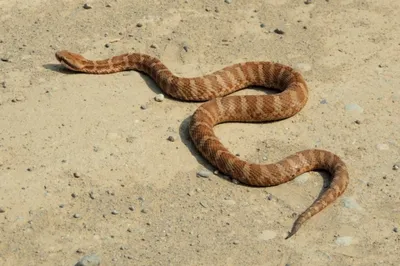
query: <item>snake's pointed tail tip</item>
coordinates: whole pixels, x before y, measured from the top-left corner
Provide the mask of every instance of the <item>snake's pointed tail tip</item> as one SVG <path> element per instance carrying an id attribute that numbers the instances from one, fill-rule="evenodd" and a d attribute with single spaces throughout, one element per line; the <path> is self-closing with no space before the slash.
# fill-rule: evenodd
<path id="1" fill-rule="evenodd" d="M 294 235 L 295 235 L 298 230 L 299 230 L 300 226 L 299 224 L 295 224 L 292 229 L 285 238 L 285 240 L 289 239 L 290 238 Z"/>

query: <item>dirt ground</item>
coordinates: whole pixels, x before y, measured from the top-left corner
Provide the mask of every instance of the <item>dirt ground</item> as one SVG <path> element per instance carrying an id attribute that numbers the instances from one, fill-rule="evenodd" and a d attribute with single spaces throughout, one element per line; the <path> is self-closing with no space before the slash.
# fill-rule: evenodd
<path id="1" fill-rule="evenodd" d="M 73 265 L 85 255 L 96 254 L 105 265 L 400 265 L 400 151 L 400 2 L 396 0 L 318 0 L 308 1 L 270 0 L 140 1 L 116 0 L 87 2 L 90 8 L 83 8 L 85 2 L 73 0 L 0 0 L 0 265 Z M 303 74 L 311 92 L 306 107 L 294 117 L 276 123 L 250 124 L 229 123 L 215 127 L 217 135 L 228 149 L 250 162 L 264 163 L 273 162 L 301 150 L 316 147 L 334 152 L 347 163 L 350 175 L 350 184 L 344 195 L 333 204 L 307 222 L 294 237 L 284 240 L 296 217 L 317 198 L 329 176 L 319 172 L 307 173 L 291 182 L 270 188 L 255 188 L 237 184 L 213 174 L 208 177 L 197 177 L 197 172 L 206 169 L 215 171 L 195 149 L 188 135 L 188 121 L 200 103 L 181 102 L 168 97 L 160 103 L 153 99 L 161 90 L 151 79 L 134 71 L 105 75 L 72 74 L 63 70 L 54 57 L 55 52 L 64 49 L 79 53 L 91 59 L 101 59 L 128 52 L 142 52 L 157 56 L 175 73 L 182 76 L 203 75 L 233 63 L 255 60 L 273 61 L 293 66 Z M 259 89 L 248 89 L 235 94 L 262 94 Z M 175 142 L 166 140 L 171 135 Z"/>

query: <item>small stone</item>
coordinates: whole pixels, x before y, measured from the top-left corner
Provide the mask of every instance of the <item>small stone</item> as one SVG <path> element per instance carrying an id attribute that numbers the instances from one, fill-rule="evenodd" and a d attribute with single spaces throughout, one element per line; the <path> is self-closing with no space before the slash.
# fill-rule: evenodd
<path id="1" fill-rule="evenodd" d="M 129 210 L 132 211 L 136 210 L 135 209 L 135 207 L 133 206 L 129 206 Z"/>
<path id="2" fill-rule="evenodd" d="M 92 9 L 92 6 L 90 4 L 86 3 L 83 5 L 84 10 L 85 9 Z"/>
<path id="3" fill-rule="evenodd" d="M 32 171 L 32 168 L 27 168 L 27 171 L 30 172 Z"/>
<path id="4" fill-rule="evenodd" d="M 312 0 L 306 0 L 304 3 L 307 5 L 312 3 Z"/>
<path id="5" fill-rule="evenodd" d="M 108 3 L 104 6 L 108 7 L 111 7 L 111 4 Z"/>
<path id="6" fill-rule="evenodd" d="M 65 204 L 61 204 L 60 203 L 59 208 L 64 208 L 65 206 Z"/>
<path id="7" fill-rule="evenodd" d="M 72 216 L 75 218 L 80 218 L 82 216 L 80 214 L 76 213 Z"/>
<path id="8" fill-rule="evenodd" d="M 200 205 L 205 208 L 209 208 L 208 207 L 207 203 L 203 202 L 200 202 Z"/>
<path id="9" fill-rule="evenodd" d="M 85 252 L 80 248 L 79 247 L 76 251 L 76 253 L 81 254 Z"/>
<path id="10" fill-rule="evenodd" d="M 154 99 L 154 100 L 158 102 L 162 102 L 164 99 L 164 94 L 159 94 L 155 96 Z"/>
<path id="11" fill-rule="evenodd" d="M 75 198 L 79 196 L 75 193 L 73 193 L 70 195 L 74 198 Z"/>
<path id="12" fill-rule="evenodd" d="M 394 164 L 392 168 L 392 170 L 396 171 L 400 169 L 400 164 Z"/>
<path id="13" fill-rule="evenodd" d="M 5 211 L 6 210 L 0 207 L 0 213 L 4 213 Z"/>
<path id="14" fill-rule="evenodd" d="M 274 197 L 270 194 L 268 194 L 267 198 L 270 202 L 273 198 Z"/>
<path id="15" fill-rule="evenodd" d="M 286 33 L 282 30 L 277 28 L 274 30 L 275 33 L 281 35 L 285 34 Z"/>
<path id="16" fill-rule="evenodd" d="M 169 136 L 167 139 L 168 141 L 173 142 L 175 141 L 175 138 L 173 136 Z"/>
<path id="17" fill-rule="evenodd" d="M 98 255 L 94 254 L 89 254 L 91 255 L 87 255 L 80 259 L 75 265 L 76 266 L 100 266 L 100 263 L 101 261 Z"/>
<path id="18" fill-rule="evenodd" d="M 363 112 L 363 108 L 358 105 L 354 103 L 350 103 L 350 104 L 345 105 L 345 110 L 348 111 L 352 111 L 361 113 Z"/>
<path id="19" fill-rule="evenodd" d="M 73 175 L 75 178 L 78 178 L 82 175 L 78 172 L 74 172 Z"/>
<path id="20" fill-rule="evenodd" d="M 260 26 L 261 28 L 265 28 L 266 25 L 263 23 L 261 23 Z"/>
<path id="21" fill-rule="evenodd" d="M 98 196 L 94 193 L 96 192 L 91 191 L 89 193 L 89 197 L 92 199 L 94 199 Z"/>
<path id="22" fill-rule="evenodd" d="M 327 100 L 326 99 L 322 99 L 320 102 L 320 104 L 327 104 Z"/>
<path id="23" fill-rule="evenodd" d="M 235 245 L 238 245 L 240 242 L 238 240 L 234 240 L 232 243 Z"/>
<path id="24" fill-rule="evenodd" d="M 110 44 L 106 43 L 105 46 L 105 48 L 109 48 L 110 46 Z"/>
<path id="25" fill-rule="evenodd" d="M 353 237 L 347 236 L 342 236 L 344 237 L 340 237 L 336 238 L 335 243 L 340 246 L 348 246 L 352 243 L 353 239 Z"/>
<path id="26" fill-rule="evenodd" d="M 189 48 L 187 45 L 184 45 L 183 48 L 185 51 L 186 52 L 188 52 Z"/>
<path id="27" fill-rule="evenodd" d="M 132 136 L 128 136 L 126 139 L 126 142 L 131 143 L 133 143 L 135 139 L 136 138 Z"/>
<path id="28" fill-rule="evenodd" d="M 225 0 L 224 2 L 228 4 L 231 4 L 232 0 Z"/>
<path id="29" fill-rule="evenodd" d="M 3 57 L 1 57 L 0 60 L 4 62 L 9 62 L 10 61 L 9 58 Z"/>
<path id="30" fill-rule="evenodd" d="M 111 214 L 116 215 L 120 213 L 116 210 L 112 210 Z"/>
<path id="31" fill-rule="evenodd" d="M 207 178 L 212 174 L 209 170 L 203 169 L 205 170 L 201 170 L 197 172 L 197 176 L 205 178 Z"/>
<path id="32" fill-rule="evenodd" d="M 357 203 L 355 199 L 348 197 L 346 197 L 342 199 L 342 201 L 344 205 L 344 207 L 351 209 L 355 209 L 360 210 L 362 209 L 360 205 Z"/>
<path id="33" fill-rule="evenodd" d="M 143 24 L 139 22 L 139 23 L 136 24 L 136 27 L 140 27 L 139 28 L 143 26 Z"/>
<path id="34" fill-rule="evenodd" d="M 398 233 L 398 229 L 399 228 L 395 227 L 393 228 L 393 232 Z"/>
<path id="35" fill-rule="evenodd" d="M 154 49 L 157 49 L 158 48 L 156 44 L 151 44 L 150 47 Z"/>
<path id="36" fill-rule="evenodd" d="M 145 213 L 144 214 L 148 213 L 148 210 L 144 208 L 141 210 L 141 213 Z"/>
<path id="37" fill-rule="evenodd" d="M 358 125 L 362 123 L 360 120 L 356 120 L 354 121 L 356 125 L 357 123 Z"/>
<path id="38" fill-rule="evenodd" d="M 143 110 L 147 109 L 147 105 L 142 105 L 139 107 Z"/>

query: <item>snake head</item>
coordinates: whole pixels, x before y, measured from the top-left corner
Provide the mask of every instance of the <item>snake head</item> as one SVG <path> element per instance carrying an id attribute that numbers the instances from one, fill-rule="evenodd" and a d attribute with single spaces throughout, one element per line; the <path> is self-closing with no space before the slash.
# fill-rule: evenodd
<path id="1" fill-rule="evenodd" d="M 83 67 L 84 69 L 86 59 L 80 55 L 64 50 L 56 52 L 55 56 L 58 61 L 65 67 L 73 71 L 81 71 Z"/>

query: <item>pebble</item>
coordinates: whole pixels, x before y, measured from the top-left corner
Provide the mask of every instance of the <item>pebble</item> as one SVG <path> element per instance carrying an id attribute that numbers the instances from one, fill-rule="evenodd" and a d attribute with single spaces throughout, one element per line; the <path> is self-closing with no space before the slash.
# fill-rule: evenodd
<path id="1" fill-rule="evenodd" d="M 361 113 L 363 112 L 363 108 L 358 105 L 354 103 L 349 103 L 351 104 L 346 104 L 345 106 L 345 110 L 348 111 L 353 111 Z"/>
<path id="2" fill-rule="evenodd" d="M 384 143 L 380 143 L 382 144 L 377 144 L 376 147 L 378 150 L 389 150 L 389 145 Z"/>
<path id="3" fill-rule="evenodd" d="M 400 169 L 400 164 L 394 164 L 392 168 L 392 169 L 396 171 Z"/>
<path id="4" fill-rule="evenodd" d="M 116 210 L 112 210 L 111 214 L 116 215 L 120 213 Z"/>
<path id="5" fill-rule="evenodd" d="M 83 257 L 74 265 L 77 266 L 100 266 L 100 263 L 101 261 L 99 256 L 95 254 L 91 254 Z"/>
<path id="6" fill-rule="evenodd" d="M 60 203 L 59 208 L 64 208 L 65 206 L 65 204 L 61 204 Z"/>
<path id="7" fill-rule="evenodd" d="M 187 45 L 184 45 L 183 48 L 185 51 L 186 52 L 188 52 L 189 48 Z"/>
<path id="8" fill-rule="evenodd" d="M 74 172 L 73 175 L 75 178 L 78 178 L 82 175 L 78 172 Z"/>
<path id="9" fill-rule="evenodd" d="M 152 44 L 151 43 L 150 48 L 157 49 L 158 48 L 156 44 Z"/>
<path id="10" fill-rule="evenodd" d="M 154 100 L 158 102 L 162 102 L 164 99 L 164 94 L 159 94 L 155 96 L 154 99 Z"/>
<path id="11" fill-rule="evenodd" d="M 92 6 L 90 4 L 86 3 L 83 5 L 84 10 L 85 9 L 92 9 Z"/>
<path id="12" fill-rule="evenodd" d="M 4 213 L 6 211 L 4 209 L 0 207 L 0 213 Z"/>
<path id="13" fill-rule="evenodd" d="M 200 205 L 205 208 L 208 208 L 208 205 L 204 202 L 200 202 Z"/>
<path id="14" fill-rule="evenodd" d="M 204 169 L 205 170 L 201 170 L 197 172 L 197 176 L 205 178 L 207 178 L 213 173 L 208 170 Z"/>
<path id="15" fill-rule="evenodd" d="M 129 210 L 132 211 L 136 210 L 135 209 L 134 206 L 129 206 Z"/>
<path id="16" fill-rule="evenodd" d="M 73 193 L 71 194 L 72 198 L 75 198 L 79 196 L 75 193 Z"/>
<path id="17" fill-rule="evenodd" d="M 395 227 L 393 228 L 393 232 L 398 233 L 398 229 L 399 228 Z"/>
<path id="18" fill-rule="evenodd" d="M 304 3 L 307 5 L 312 3 L 312 0 L 306 0 Z"/>
<path id="19" fill-rule="evenodd" d="M 276 237 L 277 233 L 273 231 L 269 230 L 264 230 L 258 237 L 258 239 L 266 241 L 273 239 Z"/>
<path id="20" fill-rule="evenodd" d="M 3 57 L 1 57 L 0 60 L 4 62 L 10 62 L 9 58 Z"/>
<path id="21" fill-rule="evenodd" d="M 225 0 L 224 2 L 228 4 L 229 4 L 233 1 L 231 0 Z"/>
<path id="22" fill-rule="evenodd" d="M 346 197 L 342 199 L 342 201 L 344 205 L 344 207 L 351 209 L 354 209 L 361 210 L 362 208 L 356 201 L 355 199 L 348 197 Z"/>
<path id="23" fill-rule="evenodd" d="M 355 120 L 354 122 L 359 125 L 359 124 L 363 123 L 359 120 Z"/>
<path id="24" fill-rule="evenodd" d="M 282 30 L 277 28 L 274 30 L 275 33 L 281 35 L 285 34 L 286 33 Z"/>
<path id="25" fill-rule="evenodd" d="M 336 238 L 335 243 L 340 246 L 348 246 L 352 243 L 353 239 L 353 237 L 347 236 L 342 236 L 344 237 L 340 237 Z"/>
<path id="26" fill-rule="evenodd" d="M 260 26 L 261 28 L 265 28 L 265 24 L 263 23 L 261 23 Z"/>
<path id="27" fill-rule="evenodd" d="M 136 24 L 136 27 L 140 27 L 139 28 L 143 26 L 143 24 L 139 22 L 139 23 Z"/>
<path id="28" fill-rule="evenodd" d="M 80 218 L 81 216 L 81 215 L 77 213 L 72 216 L 75 218 Z"/>
<path id="29" fill-rule="evenodd" d="M 141 210 L 141 214 L 142 213 L 146 214 L 148 211 L 148 210 L 144 208 Z"/>
<path id="30" fill-rule="evenodd" d="M 147 109 L 147 105 L 142 105 L 139 107 L 143 110 Z"/>
<path id="31" fill-rule="evenodd" d="M 238 245 L 240 242 L 238 240 L 234 240 L 232 243 L 235 245 Z"/>
<path id="32" fill-rule="evenodd" d="M 95 199 L 97 196 L 95 192 L 91 191 L 89 192 L 89 196 L 91 199 Z"/>
<path id="33" fill-rule="evenodd" d="M 173 136 L 169 136 L 167 139 L 168 141 L 173 142 L 175 141 L 175 138 Z"/>
<path id="34" fill-rule="evenodd" d="M 320 104 L 327 104 L 327 100 L 326 99 L 322 99 L 320 102 Z"/>

